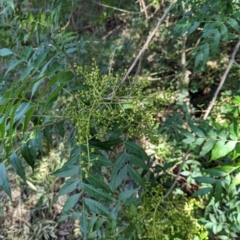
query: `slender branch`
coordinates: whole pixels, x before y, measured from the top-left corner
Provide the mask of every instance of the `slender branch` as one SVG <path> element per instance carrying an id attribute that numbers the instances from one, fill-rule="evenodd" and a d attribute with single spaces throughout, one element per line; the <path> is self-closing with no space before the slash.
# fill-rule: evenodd
<path id="1" fill-rule="evenodd" d="M 183 158 L 183 160 L 180 166 L 177 174 L 175 178 L 174 182 L 171 186 L 167 193 L 163 196 L 163 199 L 166 199 L 174 189 L 176 185 L 181 172 L 184 165 L 186 161 L 187 160 L 190 153 L 190 151 L 186 152 L 186 153 Z"/>
<path id="2" fill-rule="evenodd" d="M 216 100 L 220 91 L 221 91 L 223 85 L 226 79 L 231 68 L 233 63 L 236 63 L 235 59 L 236 53 L 237 53 L 240 46 L 240 38 L 239 40 L 235 47 L 233 52 L 232 53 L 229 63 L 226 70 L 225 71 L 224 75 L 223 75 L 216 91 L 215 92 L 211 102 L 208 107 L 204 115 L 203 119 L 206 120 L 209 115 Z"/>
<path id="3" fill-rule="evenodd" d="M 162 17 L 160 18 L 155 27 L 151 33 L 148 37 L 147 40 L 140 51 L 139 52 L 137 56 L 132 64 L 123 78 L 120 83 L 117 87 L 113 92 L 113 94 L 116 93 L 120 86 L 124 85 L 123 84 L 126 80 L 133 69 L 138 61 L 141 57 L 147 48 L 149 44 L 159 28 L 162 23 L 165 19 L 172 8 L 177 1 L 178 0 L 173 0 L 169 6 L 166 10 Z"/>
<path id="4" fill-rule="evenodd" d="M 147 19 L 149 18 L 147 10 L 146 5 L 144 1 L 145 0 L 139 0 L 139 4 L 140 6 L 141 12 L 144 12 L 146 20 Z"/>

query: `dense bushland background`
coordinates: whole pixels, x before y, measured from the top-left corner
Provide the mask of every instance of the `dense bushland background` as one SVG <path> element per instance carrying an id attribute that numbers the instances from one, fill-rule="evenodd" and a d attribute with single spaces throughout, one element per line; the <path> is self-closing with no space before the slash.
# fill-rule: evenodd
<path id="1" fill-rule="evenodd" d="M 240 239 L 240 172 L 239 111 L 240 101 L 239 82 L 240 70 L 238 49 L 240 44 L 240 7 L 237 0 L 189 0 L 185 1 L 145 0 L 132 1 L 122 0 L 76 0 L 28 1 L 0 0 L 0 7 L 0 157 L 0 239 L 170 239 L 223 239 Z"/>

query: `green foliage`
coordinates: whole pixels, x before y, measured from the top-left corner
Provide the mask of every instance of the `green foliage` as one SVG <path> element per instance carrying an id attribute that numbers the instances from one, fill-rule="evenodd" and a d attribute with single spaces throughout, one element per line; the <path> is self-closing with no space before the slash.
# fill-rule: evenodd
<path id="1" fill-rule="evenodd" d="M 78 73 L 82 83 L 79 87 L 78 93 L 74 94 L 68 101 L 66 108 L 67 114 L 76 126 L 77 141 L 79 145 L 93 138 L 100 139 L 104 139 L 108 132 L 112 130 L 116 132 L 119 130 L 124 133 L 125 131 L 130 137 L 137 134 L 140 136 L 151 136 L 153 127 L 155 122 L 153 116 L 154 111 L 153 107 L 155 98 L 149 98 L 144 90 L 148 85 L 148 81 L 139 81 L 135 84 L 128 84 L 116 91 L 120 83 L 120 76 L 115 77 L 111 74 L 101 76 L 98 68 L 94 65 L 90 68 L 83 68 L 79 67 L 75 70 Z M 74 101 L 75 106 L 71 105 Z"/>
<path id="2" fill-rule="evenodd" d="M 58 192 L 58 197 L 67 196 L 59 221 L 63 222 L 69 219 L 78 224 L 79 230 L 77 238 L 94 239 L 206 239 L 208 235 L 199 222 L 203 224 L 212 238 L 225 239 L 237 239 L 240 233 L 238 200 L 240 179 L 239 164 L 240 149 L 239 138 L 239 93 L 234 89 L 239 89 L 239 72 L 237 64 L 229 76 L 229 82 L 209 120 L 203 121 L 193 110 L 205 105 L 198 92 L 207 88 L 214 89 L 228 57 L 239 34 L 240 9 L 237 1 L 207 1 L 198 0 L 178 1 L 174 8 L 139 61 L 138 66 L 124 84 L 120 84 L 135 55 L 146 40 L 148 33 L 162 15 L 165 2 L 151 1 L 128 2 L 124 1 L 72 1 L 70 5 L 64 1 L 1 1 L 0 56 L 2 63 L 0 88 L 0 188 L 11 198 L 11 169 L 20 176 L 24 183 L 35 189 L 34 181 L 41 178 L 44 183 L 46 176 L 41 173 L 49 167 L 55 177 L 65 180 Z M 60 147 L 62 158 L 57 170 L 55 164 L 40 162 L 46 148 Z M 186 95 L 180 102 L 177 96 L 185 71 L 193 71 L 184 87 Z M 154 153 L 150 157 L 138 143 L 146 139 L 153 145 Z M 183 104 L 188 93 L 196 94 L 196 104 L 190 99 L 189 107 Z M 177 192 L 185 191 L 190 197 L 174 194 L 163 196 L 175 186 Z M 204 205 L 202 211 L 197 211 L 194 206 L 200 202 Z M 38 237 L 33 230 L 32 238 Z M 193 197 L 202 198 L 194 201 Z"/>

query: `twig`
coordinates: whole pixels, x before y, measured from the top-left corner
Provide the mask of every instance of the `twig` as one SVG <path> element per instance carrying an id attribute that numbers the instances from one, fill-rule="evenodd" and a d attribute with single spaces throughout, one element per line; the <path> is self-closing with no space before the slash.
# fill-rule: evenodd
<path id="1" fill-rule="evenodd" d="M 220 91 L 221 91 L 223 85 L 226 79 L 231 68 L 233 63 L 236 63 L 235 58 L 236 54 L 238 51 L 240 44 L 240 38 L 238 42 L 236 45 L 232 54 L 228 65 L 226 70 L 225 71 L 224 75 L 223 75 L 216 91 L 215 92 L 211 102 L 208 107 L 204 115 L 203 119 L 206 120 L 209 115 L 216 100 Z"/>
<path id="2" fill-rule="evenodd" d="M 141 12 L 144 12 L 146 20 L 147 19 L 149 18 L 147 10 L 146 5 L 144 1 L 145 0 L 139 0 L 139 4 L 140 6 Z"/>
<path id="3" fill-rule="evenodd" d="M 174 182 L 171 186 L 167 193 L 163 196 L 163 199 L 166 199 L 174 189 L 176 185 L 181 172 L 184 165 L 186 161 L 187 160 L 190 153 L 190 151 L 189 151 L 184 155 L 183 160 L 180 166 L 177 174 L 175 178 Z"/>
<path id="4" fill-rule="evenodd" d="M 159 20 L 157 23 L 157 24 L 151 34 L 149 35 L 147 40 L 142 48 L 139 52 L 137 56 L 132 64 L 123 78 L 120 83 L 117 87 L 113 92 L 113 94 L 116 93 L 120 86 L 124 85 L 123 84 L 126 80 L 133 69 L 140 58 L 143 54 L 147 48 L 149 44 L 159 28 L 159 27 L 165 19 L 168 14 L 174 5 L 177 1 L 178 0 L 173 0 L 163 15 Z"/>

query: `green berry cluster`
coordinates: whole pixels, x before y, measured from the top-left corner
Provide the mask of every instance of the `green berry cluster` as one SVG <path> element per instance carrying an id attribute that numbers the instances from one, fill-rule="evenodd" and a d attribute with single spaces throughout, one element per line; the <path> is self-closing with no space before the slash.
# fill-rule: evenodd
<path id="1" fill-rule="evenodd" d="M 111 73 L 102 76 L 98 67 L 93 63 L 91 67 L 84 67 L 76 66 L 76 71 L 78 74 L 78 78 L 82 81 L 81 89 L 70 97 L 67 102 L 66 109 L 67 114 L 71 119 L 76 128 L 76 136 L 78 144 L 85 144 L 90 139 L 94 138 L 99 139 L 103 139 L 109 131 L 114 131 L 121 130 L 121 134 L 128 134 L 129 136 L 138 135 L 148 135 L 152 134 L 153 127 L 155 124 L 155 119 L 153 115 L 153 108 L 147 99 L 147 94 L 144 89 L 148 87 L 149 82 L 142 80 L 134 84 L 130 81 L 119 87 L 121 79 L 120 76 L 115 76 Z"/>
<path id="2" fill-rule="evenodd" d="M 195 239 L 208 240 L 208 234 L 205 230 L 203 226 L 198 223 L 196 215 L 196 208 L 199 203 L 196 199 L 189 199 L 183 195 L 170 195 L 168 199 L 164 200 L 163 196 L 166 190 L 160 185 L 153 187 L 147 185 L 147 192 L 143 195 L 142 200 L 142 204 L 135 209 L 131 206 L 124 210 L 125 213 L 128 218 L 135 226 L 139 225 L 140 232 L 137 228 L 137 230 L 141 236 L 150 239 L 160 239 L 164 240 L 175 239 L 179 239 L 190 240 Z"/>

